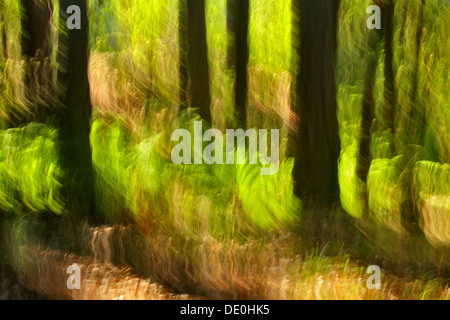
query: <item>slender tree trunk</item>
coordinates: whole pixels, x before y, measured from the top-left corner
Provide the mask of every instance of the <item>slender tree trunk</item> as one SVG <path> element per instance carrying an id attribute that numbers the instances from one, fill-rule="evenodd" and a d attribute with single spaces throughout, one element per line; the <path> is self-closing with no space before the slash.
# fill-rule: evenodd
<path id="1" fill-rule="evenodd" d="M 367 33 L 367 41 L 365 49 L 366 52 L 364 60 L 366 64 L 363 89 L 363 96 L 361 112 L 361 121 L 359 135 L 359 146 L 357 156 L 357 165 L 355 174 L 363 183 L 363 187 L 353 191 L 358 192 L 357 196 L 362 199 L 364 206 L 362 214 L 364 220 L 357 223 L 366 221 L 369 217 L 369 210 L 367 188 L 367 179 L 372 159 L 370 146 L 371 142 L 372 127 L 375 117 L 375 101 L 373 92 L 375 84 L 376 75 L 376 71 L 378 63 L 378 48 L 382 39 L 382 29 L 386 27 L 383 25 L 381 30 L 374 29 L 374 30 L 365 29 Z"/>
<path id="2" fill-rule="evenodd" d="M 62 67 L 58 72 L 59 90 L 59 99 L 62 104 L 60 109 L 61 143 L 61 162 L 66 174 L 65 197 L 68 201 L 67 209 L 71 215 L 78 215 L 94 217 L 94 186 L 92 162 L 89 135 L 90 131 L 91 107 L 87 70 L 88 66 L 88 37 L 89 31 L 86 0 L 60 0 L 60 18 L 66 32 L 60 32 L 59 49 L 58 55 L 59 63 Z M 81 10 L 81 29 L 67 30 L 64 25 L 68 17 L 66 13 L 69 5 L 78 5 Z"/>
<path id="3" fill-rule="evenodd" d="M 413 130 L 411 137 L 413 138 L 413 144 L 423 145 L 423 140 L 425 120 L 424 112 L 423 108 L 420 104 L 419 86 L 420 66 L 421 43 L 422 39 L 423 31 L 423 18 L 425 7 L 425 0 L 421 0 L 419 7 L 419 15 L 417 31 L 416 43 L 416 47 L 415 57 L 414 70 L 412 82 L 412 91 L 411 93 L 414 98 L 412 103 L 416 105 L 411 105 L 408 121 L 414 120 L 410 123 L 409 128 Z"/>
<path id="4" fill-rule="evenodd" d="M 237 11 L 237 3 L 240 0 L 227 0 L 227 18 L 226 22 L 227 26 L 227 30 L 229 35 L 229 39 L 227 51 L 227 68 L 234 71 L 235 66 L 236 62 L 236 33 L 237 25 L 236 27 Z"/>
<path id="5" fill-rule="evenodd" d="M 375 115 L 375 102 L 373 93 L 375 82 L 378 59 L 377 48 L 381 42 L 382 34 L 382 30 L 373 29 L 373 30 L 366 29 L 367 35 L 366 56 L 365 54 L 366 68 L 364 82 L 362 107 L 360 133 L 359 134 L 359 150 L 357 156 L 357 166 L 356 175 L 362 182 L 366 183 L 371 161 L 371 152 L 370 148 L 371 138 L 371 130 Z"/>
<path id="6" fill-rule="evenodd" d="M 1 29 L 1 37 L 2 45 L 1 50 L 2 50 L 1 54 L 1 58 L 5 60 L 8 58 L 7 45 L 7 35 L 5 19 L 5 5 L 4 0 L 0 0 L 0 9 Z"/>
<path id="7" fill-rule="evenodd" d="M 21 4 L 23 11 L 21 25 L 22 23 L 22 52 L 25 57 L 30 58 L 34 57 L 38 52 L 39 50 L 44 51 L 48 51 L 47 32 L 51 16 L 50 8 L 46 4 L 39 0 L 21 0 Z M 48 56 L 48 52 L 44 52 L 43 55 Z"/>
<path id="8" fill-rule="evenodd" d="M 7 39 L 7 35 L 6 26 L 7 25 L 3 24 L 2 31 L 2 35 L 3 51 L 3 55 L 5 60 L 9 59 L 8 58 L 8 54 Z"/>
<path id="9" fill-rule="evenodd" d="M 382 110 L 382 122 L 381 129 L 384 130 L 390 129 L 392 133 L 395 133 L 394 123 L 395 109 L 395 80 L 393 66 L 393 33 L 394 35 L 393 25 L 394 7 L 393 0 L 385 0 L 383 12 L 384 16 L 384 51 L 385 55 L 384 66 L 384 74 L 385 78 L 384 83 L 384 104 Z"/>
<path id="10" fill-rule="evenodd" d="M 209 123 L 211 123 L 210 99 L 209 84 L 209 72 L 206 28 L 205 13 L 205 0 L 187 0 L 187 34 L 188 52 L 187 57 L 188 85 L 187 95 L 188 93 L 189 107 L 194 108 L 198 108 L 200 116 Z"/>
<path id="11" fill-rule="evenodd" d="M 246 128 L 246 108 L 248 87 L 247 82 L 247 68 L 249 57 L 248 36 L 249 14 L 249 0 L 227 0 L 227 27 L 228 31 L 231 36 L 231 40 L 228 46 L 228 67 L 235 79 L 234 94 L 234 117 L 239 128 Z"/>
<path id="12" fill-rule="evenodd" d="M 186 94 L 188 80 L 187 65 L 187 54 L 188 50 L 187 41 L 187 25 L 186 0 L 178 0 L 178 6 L 179 14 L 178 18 L 179 24 L 179 74 L 180 94 L 179 98 L 180 102 L 180 111 L 184 110 L 187 106 L 187 92 Z"/>
<path id="13" fill-rule="evenodd" d="M 45 122 L 49 112 L 51 96 L 51 69 L 49 61 L 50 51 L 50 47 L 48 39 L 52 8 L 50 4 L 45 3 L 40 0 L 21 0 L 22 15 L 21 20 L 22 29 L 21 40 L 21 48 L 23 57 L 27 60 L 27 65 L 25 79 L 25 99 L 24 103 L 27 109 L 31 110 L 33 116 L 29 119 L 24 119 L 26 122 L 31 121 Z"/>
<path id="14" fill-rule="evenodd" d="M 337 20 L 340 1 L 320 0 L 295 0 L 294 8 L 299 8 L 300 20 L 300 39 L 296 41 L 300 65 L 294 89 L 294 110 L 299 110 L 300 123 L 297 139 L 297 146 L 294 170 L 295 192 L 301 198 L 311 200 L 315 203 L 327 205 L 339 200 L 339 188 L 337 174 L 337 163 L 340 152 L 340 141 L 338 127 L 335 76 L 337 36 Z"/>

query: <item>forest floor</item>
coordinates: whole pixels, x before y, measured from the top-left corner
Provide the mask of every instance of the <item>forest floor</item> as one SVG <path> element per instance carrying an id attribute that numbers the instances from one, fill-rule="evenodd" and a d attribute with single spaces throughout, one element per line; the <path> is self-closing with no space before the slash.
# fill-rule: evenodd
<path id="1" fill-rule="evenodd" d="M 368 289 L 367 282 L 366 266 L 346 255 L 331 257 L 317 252 L 305 256 L 293 255 L 287 241 L 279 240 L 262 243 L 256 242 L 241 244 L 235 242 L 221 243 L 206 238 L 202 243 L 184 245 L 185 251 L 181 255 L 177 253 L 175 239 L 151 238 L 134 234 L 130 228 L 121 226 L 104 226 L 86 229 L 82 235 L 90 251 L 86 257 L 64 251 L 40 248 L 30 244 L 21 247 L 22 256 L 26 259 L 20 264 L 13 264 L 16 274 L 8 267 L 1 267 L 0 272 L 1 299 L 76 299 L 123 300 L 134 299 L 147 300 L 248 299 L 262 299 L 355 300 L 450 299 L 450 289 L 443 279 L 414 279 L 387 273 L 382 275 L 382 286 L 380 290 Z M 81 289 L 69 290 L 66 285 L 68 277 L 67 267 L 76 263 L 81 269 Z M 142 275 L 141 270 L 146 270 L 147 275 Z"/>
<path id="2" fill-rule="evenodd" d="M 24 286 L 21 280 L 11 267 L 6 264 L 2 262 L 0 265 L 0 300 L 40 300 L 45 299 L 45 297 L 37 294 L 35 292 Z"/>
<path id="3" fill-rule="evenodd" d="M 115 267 L 109 264 L 54 250 L 42 250 L 30 246 L 27 251 L 32 262 L 25 272 L 16 273 L 10 266 L 3 263 L 0 267 L 0 300 L 81 300 L 197 300 L 203 298 L 198 296 L 174 294 L 162 286 L 147 279 L 133 275 L 128 269 Z M 68 289 L 66 284 L 68 276 L 66 266 L 77 264 L 82 272 L 82 290 Z M 37 275 L 35 270 L 44 270 L 44 274 Z"/>

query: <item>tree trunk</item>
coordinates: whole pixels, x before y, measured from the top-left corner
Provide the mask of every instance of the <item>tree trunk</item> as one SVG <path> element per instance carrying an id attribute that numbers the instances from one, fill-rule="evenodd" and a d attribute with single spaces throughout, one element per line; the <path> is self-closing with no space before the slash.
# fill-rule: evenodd
<path id="1" fill-rule="evenodd" d="M 421 45 L 422 38 L 423 32 L 423 18 L 425 7 L 425 0 L 421 0 L 419 7 L 419 15 L 416 40 L 415 67 L 413 75 L 412 84 L 412 90 L 411 94 L 414 98 L 413 105 L 411 105 L 408 121 L 413 121 L 409 123 L 408 127 L 414 130 L 411 132 L 411 136 L 413 139 L 412 143 L 414 144 L 423 145 L 423 142 L 425 119 L 423 107 L 419 103 L 420 99 L 419 90 L 420 63 Z"/>
<path id="2" fill-rule="evenodd" d="M 21 0 L 21 4 L 23 11 L 21 24 L 22 24 L 22 54 L 29 59 L 34 57 L 38 52 L 39 50 L 46 51 L 42 54 L 47 57 L 48 55 L 47 31 L 51 16 L 50 8 L 39 0 Z"/>
<path id="3" fill-rule="evenodd" d="M 209 85 L 209 72 L 206 28 L 205 13 L 205 0 L 187 0 L 187 36 L 188 50 L 187 54 L 188 88 L 187 92 L 189 103 L 189 107 L 194 108 L 198 108 L 201 118 L 211 124 L 210 98 Z"/>
<path id="4" fill-rule="evenodd" d="M 340 141 L 338 128 L 335 77 L 337 34 L 337 20 L 340 1 L 320 0 L 295 0 L 294 8 L 300 8 L 300 38 L 297 42 L 297 52 L 300 63 L 300 69 L 295 82 L 294 102 L 293 110 L 299 110 L 300 123 L 298 134 L 294 171 L 295 191 L 298 196 L 305 200 L 309 199 L 316 203 L 327 205 L 339 200 L 339 188 L 337 174 L 337 163 L 340 152 Z"/>
<path id="5" fill-rule="evenodd" d="M 22 31 L 21 38 L 21 48 L 23 57 L 27 60 L 25 80 L 25 99 L 24 104 L 31 112 L 32 116 L 28 119 L 22 119 L 18 122 L 28 122 L 32 121 L 45 122 L 48 115 L 52 100 L 51 67 L 49 62 L 50 52 L 50 47 L 48 39 L 52 8 L 50 3 L 44 3 L 39 0 L 21 0 L 22 15 L 21 18 Z"/>
<path id="6" fill-rule="evenodd" d="M 2 64 L 4 63 L 3 59 L 4 60 L 6 61 L 8 57 L 7 46 L 7 35 L 5 19 L 4 14 L 5 16 L 5 5 L 4 0 L 0 0 L 0 7 L 1 31 L 1 41 L 2 43 L 0 56 L 2 60 Z"/>
<path id="7" fill-rule="evenodd" d="M 227 27 L 231 40 L 228 45 L 228 67 L 235 79 L 234 94 L 234 119 L 237 123 L 237 127 L 244 128 L 246 127 L 246 109 L 248 85 L 247 84 L 247 68 L 249 57 L 248 36 L 249 14 L 249 0 L 227 0 Z"/>
<path id="8" fill-rule="evenodd" d="M 67 209 L 72 216 L 80 215 L 86 217 L 94 217 L 94 185 L 90 142 L 89 138 L 91 114 L 91 104 L 87 71 L 88 65 L 88 37 L 89 31 L 86 0 L 60 0 L 60 18 L 66 32 L 60 32 L 59 39 L 59 50 L 58 55 L 60 68 L 58 72 L 60 110 L 61 142 L 61 162 L 66 175 L 64 190 L 64 195 L 68 202 Z M 81 29 L 67 30 L 65 26 L 68 17 L 66 13 L 69 6 L 75 4 L 81 8 Z"/>
<path id="9" fill-rule="evenodd" d="M 366 56 L 365 54 L 366 68 L 364 81 L 361 119 L 361 123 L 359 137 L 359 148 L 357 156 L 357 166 L 356 175 L 362 182 L 366 183 L 371 161 L 371 152 L 370 148 L 371 138 L 371 130 L 375 115 L 375 102 L 373 93 L 375 82 L 378 59 L 377 48 L 380 43 L 382 36 L 382 31 L 376 29 L 372 30 L 366 29 L 367 35 Z"/>
<path id="10" fill-rule="evenodd" d="M 178 0 L 179 15 L 178 17 L 179 25 L 179 78 L 180 94 L 179 98 L 180 102 L 180 111 L 183 111 L 187 106 L 187 85 L 188 81 L 187 66 L 187 54 L 188 50 L 187 41 L 187 25 L 186 0 Z"/>
<path id="11" fill-rule="evenodd" d="M 394 9 L 393 0 L 385 0 L 383 9 L 384 19 L 384 51 L 385 55 L 384 60 L 384 74 L 385 78 L 384 83 L 384 104 L 382 110 L 382 114 L 381 127 L 382 131 L 390 129 L 393 134 L 395 133 L 394 123 L 395 107 L 395 80 L 393 66 L 393 32 L 394 34 L 393 25 L 393 21 Z"/>

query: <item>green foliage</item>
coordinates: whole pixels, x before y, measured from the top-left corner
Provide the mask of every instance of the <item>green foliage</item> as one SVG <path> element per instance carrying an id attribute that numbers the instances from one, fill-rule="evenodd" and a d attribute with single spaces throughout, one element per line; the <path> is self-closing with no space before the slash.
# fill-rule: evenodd
<path id="1" fill-rule="evenodd" d="M 354 141 L 353 145 L 341 151 L 341 155 L 339 159 L 338 170 L 338 178 L 341 191 L 340 194 L 340 199 L 343 209 L 353 217 L 359 218 L 363 215 L 365 208 L 364 202 L 365 184 L 356 176 L 357 160 L 356 156 L 358 144 Z"/>
<path id="2" fill-rule="evenodd" d="M 293 195 L 293 182 L 291 177 L 293 166 L 293 159 L 281 163 L 278 174 L 271 176 L 260 176 L 260 165 L 174 165 L 170 159 L 170 149 L 166 147 L 172 144 L 164 133 L 149 136 L 134 144 L 125 139 L 126 129 L 116 121 L 111 123 L 99 119 L 94 122 L 91 137 L 93 160 L 96 176 L 97 204 L 100 211 L 111 221 L 133 221 L 144 226 L 155 223 L 168 231 L 194 238 L 203 235 L 210 234 L 221 239 L 234 236 L 245 237 L 265 231 L 281 231 L 297 220 L 301 202 Z"/>
<path id="3" fill-rule="evenodd" d="M 402 186 L 401 176 L 402 170 L 400 162 L 401 156 L 390 159 L 377 159 L 373 160 L 370 169 L 367 182 L 369 205 L 370 211 L 376 221 L 397 232 L 403 232 L 401 211 L 403 202 L 405 201 L 407 196 Z"/>
<path id="4" fill-rule="evenodd" d="M 63 202 L 59 194 L 61 186 L 61 172 L 58 161 L 57 130 L 43 125 L 35 124 L 31 124 L 22 128 L 0 131 L 0 208 L 4 211 L 20 214 L 28 211 L 35 212 L 49 211 L 58 214 L 63 213 Z M 22 204 L 24 207 L 21 211 Z"/>
<path id="5" fill-rule="evenodd" d="M 289 70 L 291 69 L 291 58 L 292 12 L 291 0 L 272 1 L 257 0 L 250 1 L 251 5 L 250 10 L 249 42 L 250 46 L 250 64 L 264 66 L 271 69 L 275 72 Z"/>

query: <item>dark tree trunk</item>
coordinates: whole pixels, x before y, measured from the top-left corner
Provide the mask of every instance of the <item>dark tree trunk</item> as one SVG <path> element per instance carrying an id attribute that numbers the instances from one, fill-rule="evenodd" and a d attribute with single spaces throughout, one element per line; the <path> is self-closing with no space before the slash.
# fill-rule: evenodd
<path id="1" fill-rule="evenodd" d="M 188 46 L 187 55 L 188 87 L 187 93 L 189 102 L 189 107 L 199 109 L 199 114 L 204 120 L 211 124 L 210 98 L 209 85 L 209 72 L 206 28 L 205 13 L 205 0 L 187 0 L 187 42 Z"/>
<path id="2" fill-rule="evenodd" d="M 5 4 L 3 0 L 0 0 L 0 18 L 2 22 L 1 25 L 2 27 L 1 32 L 2 46 L 1 51 L 2 49 L 1 55 L 0 57 L 5 60 L 8 58 L 7 45 L 7 35 L 5 19 L 4 15 L 5 9 Z"/>
<path id="3" fill-rule="evenodd" d="M 294 170 L 295 192 L 300 198 L 311 200 L 315 203 L 327 205 L 339 200 L 339 188 L 337 174 L 337 163 L 340 152 L 340 141 L 338 128 L 335 77 L 337 34 L 337 20 L 340 1 L 320 0 L 295 0 L 294 9 L 299 8 L 300 20 L 300 39 L 294 40 L 297 44 L 297 52 L 299 57 L 300 65 L 293 96 L 294 110 L 299 110 L 300 123 L 298 132 L 296 154 Z"/>
<path id="4" fill-rule="evenodd" d="M 383 9 L 384 19 L 384 50 L 385 54 L 384 67 L 384 74 L 385 78 L 384 83 L 384 105 L 382 109 L 382 114 L 381 129 L 384 130 L 390 129 L 393 134 L 395 131 L 394 125 L 395 105 L 395 80 L 393 66 L 393 32 L 394 34 L 393 25 L 394 5 L 393 0 L 385 0 Z"/>
<path id="5" fill-rule="evenodd" d="M 234 96 L 234 117 L 239 128 L 246 128 L 246 109 L 248 85 L 247 84 L 247 68 L 249 57 L 248 36 L 249 14 L 249 0 L 227 0 L 227 28 L 231 38 L 228 47 L 228 67 L 235 79 Z"/>
<path id="6" fill-rule="evenodd" d="M 6 25 L 4 24 L 3 23 L 2 34 L 3 52 L 3 56 L 6 61 L 8 58 L 7 38 L 7 36 Z"/>
<path id="7" fill-rule="evenodd" d="M 179 24 L 179 73 L 180 95 L 179 97 L 180 103 L 180 111 L 184 110 L 187 106 L 187 85 L 188 81 L 187 64 L 187 54 L 188 50 L 187 41 L 187 25 L 186 0 L 178 0 L 178 6 L 179 14 L 178 18 Z"/>
<path id="8" fill-rule="evenodd" d="M 31 111 L 32 117 L 28 119 L 18 119 L 18 124 L 23 121 L 27 122 L 32 121 L 45 122 L 50 109 L 52 92 L 51 77 L 51 69 L 49 61 L 50 51 L 49 36 L 52 6 L 51 2 L 45 3 L 40 0 L 21 0 L 21 7 L 22 11 L 21 20 L 22 29 L 21 38 L 21 46 L 22 54 L 27 62 L 27 66 L 25 78 L 25 98 L 24 105 Z"/>
<path id="9" fill-rule="evenodd" d="M 21 20 L 22 28 L 22 52 L 25 57 L 29 59 L 34 57 L 40 50 L 45 52 L 41 53 L 45 56 L 48 56 L 48 50 L 47 33 L 51 15 L 51 11 L 47 4 L 44 3 L 40 0 L 21 0 L 22 11 L 22 22 Z"/>
<path id="10" fill-rule="evenodd" d="M 357 156 L 357 167 L 356 174 L 359 179 L 365 183 L 367 182 L 367 176 L 370 166 L 371 160 L 371 152 L 370 148 L 371 138 L 371 130 L 375 115 L 375 102 L 373 92 L 375 82 L 378 59 L 377 49 L 382 37 L 382 31 L 376 29 L 372 30 L 366 29 L 367 35 L 366 56 L 365 54 L 366 68 L 364 81 L 361 122 L 359 137 L 359 148 Z"/>
<path id="11" fill-rule="evenodd" d="M 412 81 L 412 90 L 411 94 L 414 99 L 411 106 L 409 115 L 408 119 L 409 125 L 408 124 L 409 129 L 412 129 L 411 136 L 413 139 L 412 143 L 414 144 L 423 145 L 423 141 L 425 121 L 425 117 L 423 108 L 420 104 L 419 86 L 420 64 L 421 44 L 423 32 L 423 18 L 425 7 L 425 0 L 421 0 L 419 7 L 420 12 L 419 13 L 418 25 L 417 29 L 415 61 L 414 66 L 414 71 Z"/>
<path id="12" fill-rule="evenodd" d="M 90 131 L 91 107 L 88 77 L 87 73 L 88 67 L 88 35 L 89 31 L 86 0 L 60 0 L 60 15 L 61 23 L 67 34 L 61 31 L 58 56 L 61 67 L 58 73 L 60 109 L 61 143 L 61 162 L 66 175 L 65 184 L 65 197 L 68 201 L 67 211 L 72 215 L 80 214 L 84 216 L 94 217 L 94 197 L 93 174 L 89 135 Z M 81 10 L 81 29 L 67 30 L 65 26 L 68 17 L 66 13 L 69 5 L 78 5 Z"/>

